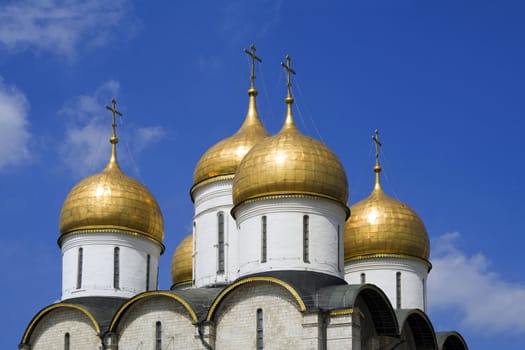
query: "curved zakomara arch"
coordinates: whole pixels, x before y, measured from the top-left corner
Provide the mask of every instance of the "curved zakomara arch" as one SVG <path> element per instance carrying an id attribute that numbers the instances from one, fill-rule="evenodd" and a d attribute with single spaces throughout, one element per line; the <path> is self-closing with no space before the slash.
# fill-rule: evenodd
<path id="1" fill-rule="evenodd" d="M 400 327 L 400 335 L 406 327 L 410 327 L 413 335 L 417 344 L 421 344 L 426 349 L 436 349 L 438 348 L 436 335 L 432 323 L 426 314 L 422 311 L 418 309 L 409 309 L 405 310 L 396 310 L 396 314 Z"/>
<path id="2" fill-rule="evenodd" d="M 138 301 L 145 299 L 154 297 L 163 296 L 174 300 L 182 305 L 188 312 L 193 322 L 197 322 L 198 320 L 196 313 L 190 304 L 180 296 L 174 293 L 167 291 L 151 291 L 149 292 L 145 292 L 138 295 L 129 300 L 121 306 L 114 316 L 111 322 L 109 330 L 111 332 L 115 332 L 117 326 L 121 319 L 123 315 L 132 305 Z"/>
<path id="3" fill-rule="evenodd" d="M 84 307 L 76 304 L 64 303 L 57 303 L 46 307 L 39 312 L 37 314 L 32 320 L 26 330 L 23 336 L 21 344 L 28 344 L 30 338 L 34 330 L 39 322 L 48 314 L 52 311 L 61 308 L 68 308 L 73 309 L 79 311 L 85 315 L 90 320 L 94 327 L 97 335 L 100 334 L 100 327 L 97 321 L 90 311 Z"/>
<path id="4" fill-rule="evenodd" d="M 356 297 L 361 296 L 365 302 L 372 316 L 376 329 L 379 334 L 391 336 L 397 336 L 400 329 L 395 312 L 390 303 L 388 298 L 382 290 L 376 286 L 371 284 L 364 284 L 359 286 L 356 292 Z"/>
<path id="5" fill-rule="evenodd" d="M 299 294 L 295 288 L 288 283 L 278 278 L 273 277 L 261 276 L 251 277 L 245 278 L 234 283 L 225 288 L 216 298 L 212 304 L 207 314 L 206 321 L 210 321 L 214 315 L 217 308 L 224 298 L 234 290 L 243 285 L 251 283 L 266 282 L 266 283 L 275 284 L 282 287 L 288 291 L 297 302 L 299 306 L 300 311 L 306 311 L 306 306 L 304 302 Z"/>
<path id="6" fill-rule="evenodd" d="M 438 347 L 439 350 L 447 349 L 448 350 L 468 350 L 468 347 L 463 337 L 458 332 L 454 331 L 448 332 L 441 332 L 437 333 Z"/>

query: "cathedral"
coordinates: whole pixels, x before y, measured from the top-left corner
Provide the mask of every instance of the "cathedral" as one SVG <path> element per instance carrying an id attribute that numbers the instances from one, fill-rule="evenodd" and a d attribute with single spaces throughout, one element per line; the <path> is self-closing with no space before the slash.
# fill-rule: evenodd
<path id="1" fill-rule="evenodd" d="M 370 170 L 371 195 L 348 208 L 348 183 L 344 168 L 336 154 L 320 141 L 301 133 L 294 120 L 291 75 L 295 74 L 288 56 L 282 65 L 288 75 L 283 126 L 277 134 L 270 136 L 261 122 L 257 111 L 254 66 L 260 60 L 253 45 L 246 53 L 251 57 L 251 83 L 248 93 L 248 110 L 240 129 L 233 135 L 211 146 L 196 163 L 190 195 L 194 207 L 193 230 L 174 251 L 171 268 L 172 284 L 170 290 L 158 290 L 158 262 L 165 249 L 163 215 L 155 198 L 145 186 L 122 172 L 117 158 L 116 101 L 108 107 L 113 116 L 110 160 L 102 171 L 80 181 L 68 194 L 61 209 L 58 242 L 62 256 L 62 294 L 59 301 L 41 309 L 29 323 L 20 341 L 19 350 L 77 350 L 266 349 L 290 349 L 327 350 L 338 349 L 459 350 L 469 348 L 459 332 L 435 330 L 427 314 L 427 277 L 431 270 L 429 238 L 422 220 L 410 207 L 386 194 L 381 183 L 380 140 L 377 130 L 373 138 L 376 149 L 375 167 Z"/>

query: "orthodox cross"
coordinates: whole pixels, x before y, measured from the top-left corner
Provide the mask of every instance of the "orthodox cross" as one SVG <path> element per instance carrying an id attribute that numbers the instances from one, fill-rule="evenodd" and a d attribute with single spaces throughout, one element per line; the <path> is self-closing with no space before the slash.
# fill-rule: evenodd
<path id="1" fill-rule="evenodd" d="M 116 108 L 116 100 L 113 98 L 111 101 L 112 105 L 111 107 L 106 105 L 106 109 L 110 110 L 112 113 L 112 133 L 111 140 L 110 138 L 111 143 L 115 143 L 118 142 L 118 138 L 116 136 L 116 121 L 115 116 L 116 114 L 120 116 L 124 115 L 119 111 Z"/>
<path id="2" fill-rule="evenodd" d="M 282 62 L 281 61 L 281 65 L 287 70 L 287 82 L 288 92 L 288 96 L 291 97 L 291 74 L 297 75 L 296 74 L 296 73 L 291 67 L 291 59 L 289 55 L 286 55 L 286 59 L 287 63 L 286 64 Z"/>
<path id="3" fill-rule="evenodd" d="M 383 146 L 382 145 L 382 144 L 379 140 L 379 132 L 376 128 L 375 133 L 376 134 L 372 136 L 372 140 L 374 141 L 376 150 L 376 166 L 379 166 L 379 147 Z"/>
<path id="4" fill-rule="evenodd" d="M 251 57 L 251 78 L 250 76 L 251 82 L 251 88 L 254 88 L 255 73 L 254 72 L 255 61 L 262 63 L 262 59 L 255 55 L 256 48 L 255 47 L 253 43 L 250 46 L 251 51 L 250 51 L 245 48 L 244 51 L 247 54 Z"/>

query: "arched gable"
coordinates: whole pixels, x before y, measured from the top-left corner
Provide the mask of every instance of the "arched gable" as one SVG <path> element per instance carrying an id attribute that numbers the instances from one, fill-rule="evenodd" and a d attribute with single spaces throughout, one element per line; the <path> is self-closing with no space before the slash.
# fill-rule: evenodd
<path id="1" fill-rule="evenodd" d="M 352 310 L 356 304 L 356 300 L 361 297 L 371 314 L 377 333 L 381 335 L 392 336 L 399 334 L 399 327 L 395 313 L 387 297 L 381 289 L 371 284 L 364 284 L 360 285 L 342 285 L 327 287 L 320 290 L 317 294 L 318 303 L 317 307 L 324 310 L 329 310 L 333 313 L 339 311 L 348 310 Z"/>
<path id="2" fill-rule="evenodd" d="M 306 311 L 306 306 L 303 300 L 300 295 L 294 287 L 288 283 L 280 279 L 275 277 L 263 276 L 255 276 L 253 277 L 249 277 L 239 280 L 225 288 L 215 299 L 211 305 L 205 320 L 209 321 L 213 318 L 216 310 L 223 300 L 231 293 L 238 288 L 247 284 L 256 283 L 267 283 L 276 285 L 281 287 L 288 291 L 293 298 L 297 303 L 300 311 Z"/>
<path id="3" fill-rule="evenodd" d="M 452 331 L 450 332 L 440 332 L 436 334 L 438 345 L 438 350 L 468 350 L 468 347 L 463 337 L 458 332 Z"/>
<path id="4" fill-rule="evenodd" d="M 28 344 L 30 340 L 32 334 L 36 327 L 43 318 L 51 312 L 62 308 L 71 309 L 77 310 L 86 316 L 91 322 L 97 335 L 101 334 L 100 333 L 100 326 L 95 318 L 89 310 L 82 306 L 74 304 L 66 303 L 58 303 L 47 306 L 37 313 L 28 326 L 22 338 L 21 344 Z"/>
<path id="5" fill-rule="evenodd" d="M 123 316 L 129 308 L 137 302 L 145 299 L 159 297 L 159 296 L 168 298 L 177 302 L 183 306 L 188 313 L 190 317 L 193 322 L 197 322 L 198 320 L 196 313 L 190 304 L 184 299 L 180 296 L 172 292 L 166 291 L 152 291 L 148 292 L 142 293 L 134 297 L 125 303 L 116 313 L 111 322 L 109 329 L 110 332 L 115 332 L 118 325 Z"/>
<path id="6" fill-rule="evenodd" d="M 416 349 L 438 349 L 437 341 L 433 326 L 427 315 L 419 309 L 411 309 L 407 310 L 396 310 L 396 314 L 398 322 L 401 327 L 401 335 L 407 326 L 409 327 L 415 343 Z"/>

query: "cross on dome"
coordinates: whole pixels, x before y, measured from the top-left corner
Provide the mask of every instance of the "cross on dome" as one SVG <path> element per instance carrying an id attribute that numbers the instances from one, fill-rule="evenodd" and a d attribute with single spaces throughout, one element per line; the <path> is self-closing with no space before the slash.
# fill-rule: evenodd
<path id="1" fill-rule="evenodd" d="M 244 51 L 247 54 L 251 57 L 251 75 L 250 80 L 251 78 L 251 84 L 250 91 L 255 91 L 254 80 L 255 82 L 255 72 L 254 74 L 255 61 L 262 63 L 262 59 L 255 55 L 256 48 L 253 42 L 250 46 L 251 51 L 250 51 L 245 48 Z"/>
<path id="2" fill-rule="evenodd" d="M 281 63 L 282 67 L 286 68 L 287 74 L 287 82 L 288 94 L 285 100 L 287 104 L 292 104 L 294 101 L 291 92 L 291 74 L 292 74 L 296 75 L 296 71 L 291 68 L 291 57 L 288 55 L 286 55 L 286 59 L 287 63 L 286 64 L 282 62 Z"/>
<path id="3" fill-rule="evenodd" d="M 112 113 L 112 135 L 110 139 L 110 143 L 114 144 L 118 143 L 118 139 L 116 135 L 116 125 L 117 127 L 115 115 L 118 114 L 116 115 L 122 116 L 123 114 L 119 111 L 116 108 L 116 102 L 115 98 L 112 98 L 111 102 L 113 106 L 106 106 L 106 109 L 110 110 Z"/>
<path id="4" fill-rule="evenodd" d="M 375 152 L 376 163 L 374 167 L 374 171 L 376 174 L 376 182 L 375 186 L 376 188 L 380 188 L 380 173 L 382 169 L 380 165 L 379 158 L 379 147 L 382 147 L 382 143 L 379 140 L 379 132 L 377 128 L 375 131 L 375 135 L 372 136 L 372 138 L 373 142 L 374 140 L 376 153 Z"/>

